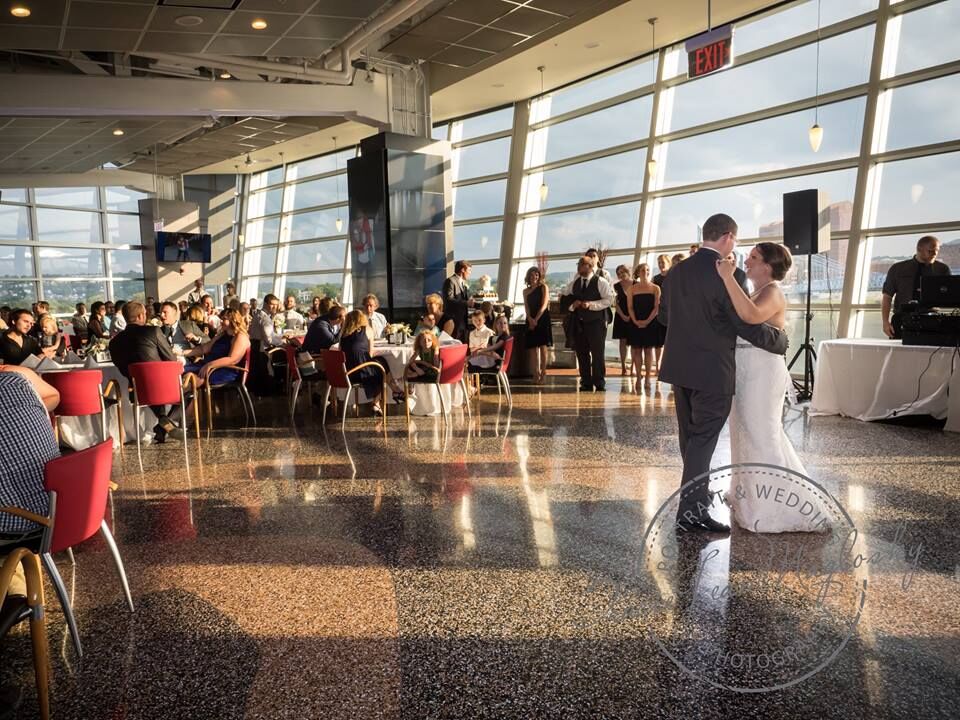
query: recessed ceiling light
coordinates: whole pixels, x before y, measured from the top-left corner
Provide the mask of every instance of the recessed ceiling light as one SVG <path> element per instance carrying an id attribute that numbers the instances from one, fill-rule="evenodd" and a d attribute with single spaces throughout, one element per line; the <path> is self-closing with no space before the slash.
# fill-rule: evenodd
<path id="1" fill-rule="evenodd" d="M 260 30 L 267 29 L 268 25 L 267 21 L 261 18 L 255 18 L 251 23 L 251 27 L 256 30 Z"/>
<path id="2" fill-rule="evenodd" d="M 204 21 L 202 17 L 195 15 L 182 15 L 184 16 L 179 16 L 174 20 L 175 24 L 185 27 L 194 27 L 203 23 Z"/>
<path id="3" fill-rule="evenodd" d="M 19 18 L 24 18 L 29 17 L 31 13 L 30 9 L 25 6 L 21 5 L 14 5 L 10 11 L 13 16 Z"/>
<path id="4" fill-rule="evenodd" d="M 587 49 L 595 49 L 599 47 L 600 46 L 600 42 L 596 41 L 592 41 L 585 44 L 584 47 Z"/>
<path id="5" fill-rule="evenodd" d="M 120 136 L 124 135 L 124 130 L 120 128 L 115 128 L 112 134 L 115 136 Z"/>
<path id="6" fill-rule="evenodd" d="M 221 71 L 218 76 L 222 79 L 231 79 L 232 75 L 227 71 Z"/>
<path id="7" fill-rule="evenodd" d="M 504 87 L 504 83 L 496 83 L 491 86 L 494 88 L 502 88 Z"/>

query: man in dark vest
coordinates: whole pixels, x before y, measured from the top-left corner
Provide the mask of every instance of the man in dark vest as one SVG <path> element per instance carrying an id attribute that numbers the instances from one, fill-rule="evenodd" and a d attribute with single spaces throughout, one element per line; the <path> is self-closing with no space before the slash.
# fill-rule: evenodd
<path id="1" fill-rule="evenodd" d="M 578 263 L 578 276 L 564 289 L 564 304 L 572 315 L 571 330 L 574 335 L 574 347 L 577 357 L 580 376 L 580 389 L 586 391 L 595 389 L 601 391 L 605 389 L 605 374 L 604 353 L 607 330 L 607 310 L 615 301 L 615 292 L 612 286 L 606 279 L 595 273 L 593 263 L 589 257 L 583 256 Z"/>
<path id="2" fill-rule="evenodd" d="M 471 273 L 472 265 L 469 261 L 459 260 L 455 263 L 455 274 L 446 279 L 443 285 L 442 294 L 447 317 L 454 319 L 454 326 L 453 337 L 463 342 L 467 341 L 468 311 L 474 307 L 474 301 L 470 294 L 469 286 L 467 281 Z"/>

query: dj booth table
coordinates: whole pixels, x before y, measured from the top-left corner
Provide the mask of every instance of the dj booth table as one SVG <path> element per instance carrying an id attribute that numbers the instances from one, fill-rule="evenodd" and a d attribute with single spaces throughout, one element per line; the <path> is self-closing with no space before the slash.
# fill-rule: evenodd
<path id="1" fill-rule="evenodd" d="M 960 358 L 955 358 L 956 349 L 952 347 L 905 346 L 898 340 L 868 339 L 840 339 L 820 342 L 816 377 L 810 415 L 841 415 L 867 421 L 910 415 L 930 415 L 938 419 L 946 418 L 946 430 L 960 433 Z"/>

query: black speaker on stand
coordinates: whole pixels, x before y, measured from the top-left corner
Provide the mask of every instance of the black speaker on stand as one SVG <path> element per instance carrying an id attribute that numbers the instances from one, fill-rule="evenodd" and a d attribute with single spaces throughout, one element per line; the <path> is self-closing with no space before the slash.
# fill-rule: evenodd
<path id="1" fill-rule="evenodd" d="M 788 372 L 803 357 L 803 381 L 794 381 L 799 402 L 812 399 L 814 380 L 814 370 L 817 358 L 811 333 L 812 314 L 811 307 L 812 259 L 814 255 L 828 251 L 830 247 L 830 221 L 827 194 L 815 189 L 787 193 L 783 194 L 783 229 L 784 243 L 794 255 L 806 255 L 807 262 L 804 329 L 804 340 L 788 364 Z"/>

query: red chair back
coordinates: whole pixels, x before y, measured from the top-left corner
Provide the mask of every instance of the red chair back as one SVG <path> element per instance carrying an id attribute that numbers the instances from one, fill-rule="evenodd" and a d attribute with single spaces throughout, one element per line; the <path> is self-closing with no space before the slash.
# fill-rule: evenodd
<path id="1" fill-rule="evenodd" d="M 301 377 L 296 357 L 298 349 L 289 344 L 284 347 L 287 359 L 288 370 L 291 381 L 297 381 L 301 380 Z"/>
<path id="2" fill-rule="evenodd" d="M 60 402 L 54 412 L 56 416 L 67 417 L 92 415 L 102 412 L 101 395 L 102 371 L 98 369 L 82 369 L 63 372 L 53 372 L 43 373 L 42 378 L 60 392 Z"/>
<path id="3" fill-rule="evenodd" d="M 179 405 L 181 401 L 181 376 L 183 372 L 183 366 L 177 361 L 150 361 L 130 364 L 128 370 L 135 392 L 135 396 L 139 405 Z"/>
<path id="4" fill-rule="evenodd" d="M 502 372 L 507 373 L 512 356 L 514 344 L 514 337 L 511 336 L 504 341 L 501 369 Z"/>
<path id="5" fill-rule="evenodd" d="M 56 508 L 49 552 L 55 553 L 83 542 L 98 532 L 104 517 L 108 495 L 113 453 L 112 440 L 108 440 L 84 450 L 54 459 L 46 464 L 44 472 L 44 484 L 47 492 L 56 492 Z"/>
<path id="6" fill-rule="evenodd" d="M 350 387 L 350 381 L 346 369 L 346 357 L 344 352 L 337 350 L 323 350 L 321 355 L 325 369 L 328 384 L 333 388 L 344 389 Z"/>
<path id="7" fill-rule="evenodd" d="M 462 344 L 444 347 L 441 347 L 439 353 L 441 367 L 438 380 L 438 384 L 457 384 L 462 380 L 469 348 L 467 344 Z"/>

